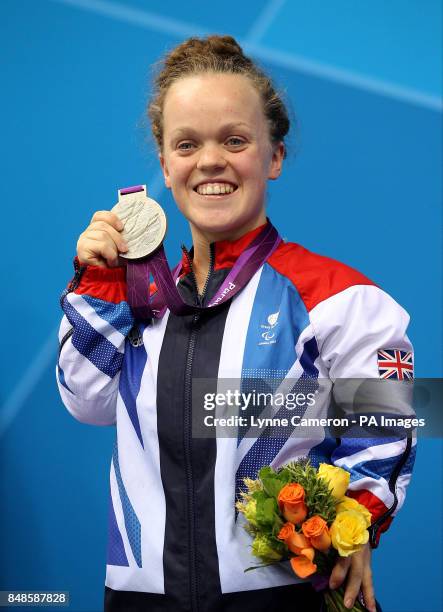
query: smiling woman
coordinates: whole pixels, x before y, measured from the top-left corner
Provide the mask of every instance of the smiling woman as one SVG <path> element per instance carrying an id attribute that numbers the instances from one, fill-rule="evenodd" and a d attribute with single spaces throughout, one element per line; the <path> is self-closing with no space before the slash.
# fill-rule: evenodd
<path id="1" fill-rule="evenodd" d="M 180 210 L 190 222 L 194 245 L 208 244 L 218 240 L 235 239 L 266 222 L 265 205 L 266 183 L 268 179 L 276 179 L 281 171 L 284 147 L 283 143 L 271 144 L 268 126 L 258 92 L 248 78 L 242 75 L 209 73 L 180 79 L 170 87 L 164 103 L 164 144 L 160 155 L 166 186 L 172 189 L 174 198 Z M 198 273 L 200 254 L 196 249 L 194 259 L 195 268 Z"/>
<path id="2" fill-rule="evenodd" d="M 75 418 L 88 423 L 117 426 L 117 439 L 111 465 L 111 486 L 105 610 L 230 612 L 295 610 L 316 612 L 323 602 L 309 581 L 300 581 L 287 564 L 274 562 L 252 572 L 244 571 L 257 563 L 251 552 L 252 537 L 245 531 L 243 518 L 235 511 L 235 502 L 244 488 L 244 478 L 254 479 L 262 465 L 277 467 L 306 455 L 313 464 L 338 465 L 353 472 L 348 494 L 371 512 L 370 543 L 373 548 L 403 502 L 416 451 L 410 440 L 390 438 L 388 443 L 366 438 L 328 438 L 322 428 L 308 439 L 292 435 L 295 423 L 279 438 L 245 436 L 241 428 L 233 438 L 193 438 L 192 423 L 201 410 L 197 379 L 210 380 L 210 393 L 217 393 L 224 379 L 237 379 L 241 391 L 257 389 L 273 393 L 283 383 L 296 393 L 308 380 L 381 377 L 378 358 L 394 349 L 400 359 L 412 361 L 411 345 L 406 335 L 409 315 L 373 282 L 347 266 L 282 240 L 266 215 L 266 182 L 279 178 L 285 155 L 284 139 L 290 127 L 285 106 L 270 81 L 230 36 L 212 36 L 202 39 L 189 39 L 167 54 L 148 109 L 166 185 L 171 190 L 179 210 L 190 223 L 194 247 L 177 268 L 177 287 L 188 309 L 183 315 L 172 308 L 154 320 L 138 320 L 128 304 L 126 272 L 118 257 L 128 249 L 120 235 L 124 225 L 112 211 L 97 212 L 77 243 L 76 275 L 64 294 L 58 381 L 63 402 Z M 369 544 L 353 556 L 338 560 L 330 577 L 331 589 L 345 583 L 345 604 L 350 609 L 361 591 L 368 610 L 376 610 L 371 574 Z M 282 407 L 277 418 L 293 416 Z"/>

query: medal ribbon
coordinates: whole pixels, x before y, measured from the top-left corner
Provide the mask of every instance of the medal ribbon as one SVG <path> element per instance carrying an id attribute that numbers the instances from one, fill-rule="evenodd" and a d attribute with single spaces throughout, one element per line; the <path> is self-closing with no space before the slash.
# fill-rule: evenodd
<path id="1" fill-rule="evenodd" d="M 181 270 L 181 263 L 171 272 L 167 260 L 163 245 L 145 259 L 137 262 L 128 262 L 127 269 L 128 301 L 136 318 L 140 319 L 161 318 L 168 307 L 175 314 L 181 316 L 200 312 L 209 308 L 216 307 L 224 303 L 238 293 L 249 281 L 256 272 L 279 245 L 281 239 L 275 227 L 268 221 L 267 225 L 240 255 L 228 275 L 206 307 L 191 305 L 184 301 L 175 285 Z M 158 290 L 151 298 L 149 294 L 149 284 L 151 272 Z"/>

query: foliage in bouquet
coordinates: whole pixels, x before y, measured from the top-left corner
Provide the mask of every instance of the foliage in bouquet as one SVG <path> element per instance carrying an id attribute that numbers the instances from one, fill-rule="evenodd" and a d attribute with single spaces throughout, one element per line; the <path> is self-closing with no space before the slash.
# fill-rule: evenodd
<path id="1" fill-rule="evenodd" d="M 267 465 L 259 471 L 257 480 L 245 479 L 245 489 L 236 505 L 237 510 L 246 518 L 246 528 L 253 537 L 252 552 L 262 563 L 247 570 L 289 560 L 292 568 L 298 577 L 305 578 L 314 574 L 326 576 L 330 574 L 338 556 L 346 557 L 358 551 L 367 543 L 369 535 L 367 530 L 372 520 L 368 510 L 354 499 L 345 495 L 349 484 L 350 476 L 349 472 L 341 468 L 322 463 L 317 470 L 305 458 L 275 470 Z M 343 590 L 336 593 L 325 593 L 325 599 L 329 610 L 343 610 Z M 353 610 L 364 610 L 357 601 Z"/>

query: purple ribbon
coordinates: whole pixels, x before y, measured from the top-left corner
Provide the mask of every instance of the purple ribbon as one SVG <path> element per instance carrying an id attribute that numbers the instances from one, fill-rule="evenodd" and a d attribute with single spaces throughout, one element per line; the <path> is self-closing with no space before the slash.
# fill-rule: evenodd
<path id="1" fill-rule="evenodd" d="M 136 185 L 138 186 L 134 186 L 126 188 L 120 190 L 120 194 L 121 196 L 139 192 L 144 190 L 144 186 L 142 185 Z"/>
<path id="2" fill-rule="evenodd" d="M 329 586 L 329 582 L 330 576 L 328 576 L 321 574 L 314 574 L 314 575 L 310 577 L 311 583 L 314 589 L 318 592 L 322 591 L 328 588 Z"/>
<path id="3" fill-rule="evenodd" d="M 180 295 L 176 285 L 181 269 L 181 263 L 171 273 L 164 250 L 162 246 L 144 260 L 136 262 L 128 262 L 127 269 L 128 301 L 136 318 L 140 319 L 161 318 L 168 307 L 175 314 L 180 316 L 200 312 L 208 308 L 220 306 L 239 292 L 249 281 L 252 277 L 279 245 L 281 239 L 273 225 L 269 222 L 245 250 L 240 255 L 228 275 L 206 307 L 187 304 Z M 151 272 L 157 287 L 157 291 L 151 300 L 149 293 L 149 283 Z"/>

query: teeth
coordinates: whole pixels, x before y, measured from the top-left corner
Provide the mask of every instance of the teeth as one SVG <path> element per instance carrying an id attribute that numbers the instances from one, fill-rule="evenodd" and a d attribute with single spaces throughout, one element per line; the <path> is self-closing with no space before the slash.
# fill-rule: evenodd
<path id="1" fill-rule="evenodd" d="M 234 188 L 231 184 L 223 183 L 206 183 L 198 186 L 196 191 L 201 195 L 211 195 L 228 194 L 233 192 Z"/>

